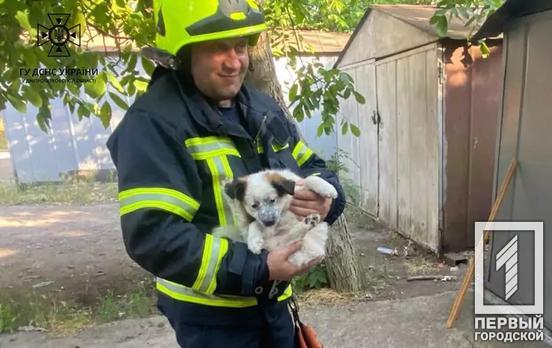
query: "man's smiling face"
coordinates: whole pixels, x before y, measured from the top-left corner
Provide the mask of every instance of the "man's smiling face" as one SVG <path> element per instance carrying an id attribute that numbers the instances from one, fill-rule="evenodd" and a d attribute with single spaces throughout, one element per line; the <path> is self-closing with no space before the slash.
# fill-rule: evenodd
<path id="1" fill-rule="evenodd" d="M 196 87 L 209 99 L 221 106 L 227 106 L 238 93 L 243 83 L 249 65 L 248 44 L 248 38 L 244 37 L 210 41 L 194 44 L 192 47 L 192 58 L 191 56 L 192 74 Z"/>

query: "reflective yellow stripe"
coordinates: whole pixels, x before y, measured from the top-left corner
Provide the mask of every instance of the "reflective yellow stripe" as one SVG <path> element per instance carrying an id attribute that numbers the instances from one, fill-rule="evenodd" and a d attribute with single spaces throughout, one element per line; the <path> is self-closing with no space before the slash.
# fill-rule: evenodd
<path id="1" fill-rule="evenodd" d="M 221 246 L 219 249 L 219 253 L 218 253 L 215 265 L 214 272 L 214 276 L 213 276 L 209 285 L 206 292 L 208 294 L 213 294 L 216 288 L 216 275 L 217 275 L 221 265 L 223 257 L 225 256 L 228 250 L 228 241 L 225 239 L 221 239 Z"/>
<path id="2" fill-rule="evenodd" d="M 191 288 L 202 293 L 211 294 L 213 293 L 216 287 L 216 276 L 222 260 L 228 249 L 228 241 L 225 239 L 214 237 L 210 234 L 206 233 L 201 265 L 196 280 Z"/>
<path id="3" fill-rule="evenodd" d="M 304 153 L 302 157 L 297 160 L 299 165 L 300 166 L 301 166 L 311 157 L 313 153 L 311 149 L 307 148 L 306 152 Z"/>
<path id="4" fill-rule="evenodd" d="M 213 191 L 216 206 L 219 220 L 219 226 L 227 226 L 227 221 L 226 216 L 224 208 L 224 203 L 222 195 L 221 183 L 222 177 L 221 179 L 221 174 L 218 170 L 214 159 L 206 159 L 212 177 Z"/>
<path id="5" fill-rule="evenodd" d="M 264 152 L 264 148 L 262 144 L 258 144 L 260 145 L 257 145 L 257 153 L 259 154 L 263 154 Z"/>
<path id="6" fill-rule="evenodd" d="M 227 203 L 223 198 L 222 181 L 226 179 L 233 179 L 233 173 L 227 156 L 230 155 L 241 157 L 234 144 L 231 139 L 227 137 L 210 136 L 208 137 L 196 137 L 185 140 L 185 145 L 195 160 L 205 160 L 209 169 L 212 178 L 213 192 L 216 207 L 220 226 L 230 225 L 234 223 L 234 219 L 230 208 Z"/>
<path id="7" fill-rule="evenodd" d="M 175 190 L 164 188 L 136 188 L 123 191 L 119 193 L 120 209 L 120 216 L 142 209 L 150 208 L 164 210 L 177 215 L 189 221 L 192 220 L 200 205 L 199 202 L 189 196 Z"/>
<path id="8" fill-rule="evenodd" d="M 230 138 L 226 137 L 209 136 L 209 137 L 190 138 L 185 141 L 185 145 L 188 149 L 195 160 L 204 160 L 215 157 L 226 155 L 231 155 L 241 157 L 234 144 Z"/>
<path id="9" fill-rule="evenodd" d="M 297 162 L 299 166 L 301 166 L 311 157 L 313 153 L 311 149 L 307 147 L 303 141 L 299 141 L 294 148 L 292 155 L 295 159 Z"/>
<path id="10" fill-rule="evenodd" d="M 286 144 L 282 146 L 281 146 L 277 144 L 272 144 L 272 148 L 274 152 L 278 152 L 283 150 L 289 148 L 289 143 Z"/>
<path id="11" fill-rule="evenodd" d="M 292 296 L 292 287 L 290 283 L 287 288 L 285 290 L 282 295 L 281 295 L 277 298 L 278 302 L 280 302 L 285 300 Z"/>
<path id="12" fill-rule="evenodd" d="M 250 307 L 257 305 L 257 299 L 254 297 L 228 296 L 220 296 L 203 294 L 194 290 L 179 284 L 159 278 L 157 278 L 156 287 L 159 291 L 177 300 L 211 306 L 231 307 L 236 308 Z"/>
<path id="13" fill-rule="evenodd" d="M 254 306 L 258 304 L 256 297 L 248 297 L 224 295 L 220 295 L 204 294 L 182 285 L 161 278 L 157 278 L 156 287 L 159 291 L 174 299 L 182 301 L 211 306 L 241 308 Z M 293 292 L 290 284 L 286 289 L 283 294 L 276 298 L 278 302 L 284 301 L 291 297 Z"/>

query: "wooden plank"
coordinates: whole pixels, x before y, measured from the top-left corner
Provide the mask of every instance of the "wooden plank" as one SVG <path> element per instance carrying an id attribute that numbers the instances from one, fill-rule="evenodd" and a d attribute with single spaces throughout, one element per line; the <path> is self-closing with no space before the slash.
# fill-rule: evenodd
<path id="1" fill-rule="evenodd" d="M 377 78 L 377 90 L 378 108 L 380 116 L 379 135 L 379 166 L 380 170 L 379 179 L 379 206 L 381 219 L 392 228 L 397 228 L 397 187 L 396 170 L 397 166 L 396 133 L 396 62 L 393 61 L 387 64 L 377 66 L 376 70 Z"/>
<path id="2" fill-rule="evenodd" d="M 397 147 L 398 159 L 397 163 L 398 217 L 398 230 L 407 235 L 411 235 L 411 194 L 410 190 L 411 180 L 410 130 L 411 126 L 410 124 L 412 115 L 410 105 L 410 98 L 397 98 L 397 122 L 398 126 L 397 131 Z M 397 91 L 398 95 L 407 95 L 412 92 L 410 88 L 410 76 L 409 72 L 410 68 L 408 56 L 397 60 Z"/>
<path id="3" fill-rule="evenodd" d="M 422 52 L 409 57 L 409 68 L 410 93 L 408 94 L 411 113 L 410 134 L 410 158 L 411 162 L 410 181 L 410 192 L 412 203 L 410 207 L 411 220 L 410 237 L 414 240 L 424 245 L 429 246 L 427 238 L 427 212 L 428 206 L 426 187 L 427 180 L 426 155 L 425 151 L 427 151 L 426 140 L 428 134 L 425 115 L 427 102 L 425 80 L 426 82 L 426 67 L 425 52 Z"/>
<path id="4" fill-rule="evenodd" d="M 475 269 L 474 258 L 472 257 L 469 261 L 468 268 L 464 276 L 462 284 L 455 298 L 446 324 L 447 328 L 451 328 L 456 320 L 468 289 L 473 278 Z M 504 180 L 501 185 L 499 193 L 493 205 L 487 221 L 494 221 L 502 204 L 504 198 L 509 187 L 514 174 L 515 174 L 517 167 L 517 161 L 514 157 L 510 163 L 507 173 Z M 490 232 L 485 228 L 483 240 L 475 241 L 477 243 L 483 243 L 486 245 L 490 237 Z"/>
<path id="5" fill-rule="evenodd" d="M 425 138 L 426 156 L 425 160 L 426 168 L 425 185 L 427 198 L 426 225 L 427 226 L 425 239 L 431 249 L 438 252 L 440 244 L 439 217 L 439 149 L 439 133 L 437 114 L 437 95 L 439 84 L 437 53 L 436 51 L 425 51 L 426 70 L 426 77 L 425 81 L 426 89 L 426 105 L 425 122 L 427 134 Z"/>
<path id="6" fill-rule="evenodd" d="M 357 90 L 365 97 L 366 103 L 358 106 L 358 123 L 361 132 L 359 145 L 361 150 L 361 154 L 359 158 L 360 171 L 361 203 L 363 209 L 377 217 L 378 191 L 378 125 L 373 123 L 372 118 L 373 113 L 377 110 L 375 90 L 375 64 L 371 62 L 359 67 L 357 73 L 357 78 L 355 81 Z"/>

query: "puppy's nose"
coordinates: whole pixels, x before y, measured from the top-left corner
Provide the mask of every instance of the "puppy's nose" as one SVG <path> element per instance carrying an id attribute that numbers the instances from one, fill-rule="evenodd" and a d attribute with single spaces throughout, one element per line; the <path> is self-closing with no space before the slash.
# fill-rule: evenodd
<path id="1" fill-rule="evenodd" d="M 274 225 L 276 221 L 274 220 L 267 220 L 263 221 L 263 224 L 267 227 L 269 227 Z"/>

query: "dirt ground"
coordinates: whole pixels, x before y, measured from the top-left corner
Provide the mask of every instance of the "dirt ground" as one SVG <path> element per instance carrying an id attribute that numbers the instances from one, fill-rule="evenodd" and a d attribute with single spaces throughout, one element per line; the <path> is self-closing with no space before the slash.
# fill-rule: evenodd
<path id="1" fill-rule="evenodd" d="M 0 295 L 9 296 L 29 291 L 55 292 L 61 296 L 85 304 L 92 304 L 99 295 L 109 289 L 119 293 L 132 288 L 138 280 L 152 278 L 132 262 L 125 252 L 119 225 L 118 205 L 110 203 L 85 206 L 53 205 L 0 206 Z M 408 299 L 419 296 L 427 296 L 454 291 L 459 285 L 465 266 L 455 271 L 442 263 L 432 254 L 409 245 L 408 241 L 365 217 L 357 218 L 357 222 L 350 224 L 355 246 L 359 254 L 362 266 L 366 273 L 369 286 L 368 290 L 356 295 L 356 300 L 375 301 Z M 448 281 L 407 281 L 408 276 L 421 275 L 454 275 L 458 280 Z M 406 248 L 408 255 L 392 256 L 380 254 L 376 249 L 380 246 L 396 248 L 402 253 Z M 328 298 L 306 295 L 304 302 L 324 306 L 330 304 Z M 23 342 L 20 336 L 28 333 L 18 333 L 18 342 Z M 80 346 L 87 346 L 84 341 Z"/>
<path id="2" fill-rule="evenodd" d="M 120 230 L 117 204 L 101 204 L 86 206 L 51 205 L 9 206 L 0 206 L 0 293 L 4 296 L 30 291 L 57 292 L 63 298 L 69 298 L 83 304 L 92 304 L 99 294 L 108 290 L 123 291 L 135 285 L 137 280 L 149 277 L 146 273 L 130 260 L 125 251 Z"/>

